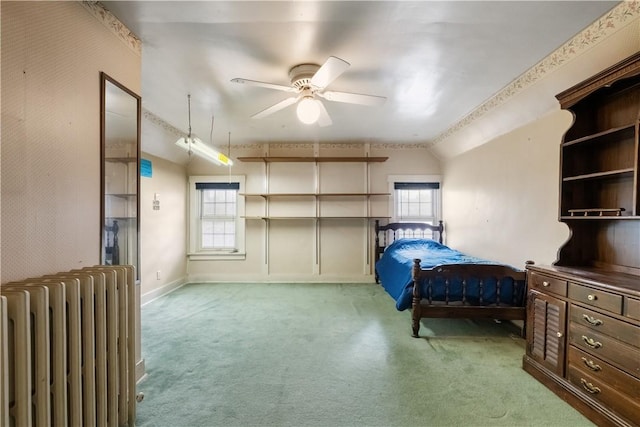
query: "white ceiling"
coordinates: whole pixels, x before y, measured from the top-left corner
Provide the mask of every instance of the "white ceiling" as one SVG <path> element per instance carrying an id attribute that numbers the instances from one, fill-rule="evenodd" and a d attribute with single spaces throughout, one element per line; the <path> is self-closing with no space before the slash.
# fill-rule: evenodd
<path id="1" fill-rule="evenodd" d="M 615 6 L 618 2 L 606 1 L 297 1 L 196 1 L 103 1 L 103 5 L 142 40 L 142 107 L 177 128 L 187 131 L 187 93 L 192 95 L 192 129 L 205 141 L 226 145 L 230 131 L 233 144 L 276 142 L 345 142 L 426 143 L 437 137 L 527 70 Z M 264 119 L 250 119 L 252 115 L 290 96 L 284 92 L 234 83 L 230 79 L 239 77 L 284 85 L 289 85 L 288 69 L 300 63 L 323 63 L 330 55 L 349 61 L 351 66 L 328 87 L 333 90 L 385 96 L 388 100 L 380 108 L 323 101 L 333 121 L 333 126 L 303 125 L 295 118 L 295 107 L 288 107 Z M 210 139 L 212 115 L 214 119 L 213 135 Z"/>

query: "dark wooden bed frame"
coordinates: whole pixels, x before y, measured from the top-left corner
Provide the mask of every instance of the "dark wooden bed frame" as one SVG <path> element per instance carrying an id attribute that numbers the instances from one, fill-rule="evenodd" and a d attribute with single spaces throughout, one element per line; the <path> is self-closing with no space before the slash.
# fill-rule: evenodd
<path id="1" fill-rule="evenodd" d="M 420 295 L 420 287 L 415 283 L 434 283 L 437 277 L 444 279 L 445 289 L 448 285 L 450 278 L 456 278 L 464 284 L 470 279 L 478 279 L 482 287 L 482 279 L 490 277 L 496 280 L 511 278 L 515 281 L 524 281 L 526 286 L 526 272 L 509 266 L 494 264 L 462 264 L 437 266 L 429 269 L 422 269 L 420 265 L 421 259 L 415 259 L 412 269 L 413 289 L 412 312 L 412 331 L 414 337 L 419 337 L 420 322 L 421 318 L 487 318 L 501 320 L 526 320 L 526 288 L 523 291 L 525 296 L 521 305 L 513 305 L 502 302 L 498 305 L 474 305 L 467 301 L 449 302 L 446 296 L 444 301 L 433 301 L 429 291 L 427 295 Z M 382 226 L 377 220 L 375 224 L 376 261 L 380 258 L 387 246 L 397 238 L 406 237 L 420 237 L 429 238 L 437 231 L 439 243 L 443 243 L 443 234 L 444 228 L 441 220 L 437 226 L 421 223 L 392 223 Z M 380 281 L 376 272 L 376 282 Z M 523 336 L 526 328 L 522 327 Z M 449 294 L 447 289 L 445 295 Z"/>

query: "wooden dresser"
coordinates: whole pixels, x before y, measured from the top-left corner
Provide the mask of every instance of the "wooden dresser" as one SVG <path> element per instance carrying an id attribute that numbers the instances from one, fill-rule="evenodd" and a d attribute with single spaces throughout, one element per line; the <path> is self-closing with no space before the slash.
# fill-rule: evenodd
<path id="1" fill-rule="evenodd" d="M 523 362 L 524 369 L 598 425 L 640 426 L 640 151 L 639 146 L 640 124 L 640 53 L 631 57 L 557 96 L 562 108 L 573 112 L 575 119 L 561 146 L 559 219 L 571 229 L 570 239 L 560 248 L 556 262 L 551 266 L 528 265 L 527 346 Z"/>
<path id="2" fill-rule="evenodd" d="M 640 423 L 640 291 L 637 286 L 639 278 L 631 275 L 613 275 L 605 271 L 588 270 L 564 267 L 528 266 L 528 280 L 529 288 L 527 334 L 528 345 L 523 367 L 530 373 L 598 424 L 631 425 Z"/>

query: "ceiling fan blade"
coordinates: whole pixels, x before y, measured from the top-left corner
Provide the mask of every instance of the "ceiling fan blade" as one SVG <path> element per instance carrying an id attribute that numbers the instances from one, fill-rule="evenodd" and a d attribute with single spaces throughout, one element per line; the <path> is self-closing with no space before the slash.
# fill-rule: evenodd
<path id="1" fill-rule="evenodd" d="M 382 105 L 386 101 L 386 97 L 377 96 L 373 95 L 368 95 L 344 92 L 328 91 L 318 92 L 316 94 L 330 101 L 348 103 L 364 105 L 369 106 L 377 106 Z"/>
<path id="2" fill-rule="evenodd" d="M 289 86 L 275 84 L 257 81 L 240 78 L 233 78 L 231 82 L 244 84 L 278 90 L 288 92 L 296 92 L 297 90 L 296 88 Z"/>
<path id="3" fill-rule="evenodd" d="M 298 101 L 300 97 L 291 97 L 283 100 L 251 116 L 251 118 L 258 119 L 263 118 L 285 108 L 293 104 Z"/>
<path id="4" fill-rule="evenodd" d="M 329 126 L 333 123 L 325 107 L 321 101 L 317 100 L 315 101 L 318 103 L 319 107 L 320 114 L 318 120 L 318 124 L 320 127 L 324 127 Z"/>
<path id="5" fill-rule="evenodd" d="M 350 64 L 344 60 L 331 56 L 325 62 L 316 73 L 315 73 L 310 82 L 314 86 L 321 88 L 325 88 L 345 71 L 349 68 Z"/>

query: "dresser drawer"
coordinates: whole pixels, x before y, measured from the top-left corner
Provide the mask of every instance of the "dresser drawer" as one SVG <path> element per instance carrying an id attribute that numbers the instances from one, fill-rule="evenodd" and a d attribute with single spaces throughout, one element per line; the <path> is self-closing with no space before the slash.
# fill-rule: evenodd
<path id="1" fill-rule="evenodd" d="M 531 272 L 529 281 L 528 286 L 545 292 L 551 292 L 558 295 L 565 296 L 567 295 L 567 281 L 550 277 L 533 272 Z"/>
<path id="2" fill-rule="evenodd" d="M 570 344 L 590 354 L 608 361 L 629 374 L 640 379 L 640 350 L 637 349 L 608 336 L 592 330 L 574 322 L 570 322 L 569 335 L 569 340 Z"/>
<path id="3" fill-rule="evenodd" d="M 640 327 L 610 317 L 577 305 L 571 303 L 570 310 L 570 321 L 585 326 L 594 331 L 602 333 L 640 349 Z"/>
<path id="4" fill-rule="evenodd" d="M 622 296 L 604 291 L 598 290 L 574 283 L 568 283 L 568 296 L 573 300 L 609 311 L 613 313 L 620 314 L 622 313 Z"/>
<path id="5" fill-rule="evenodd" d="M 640 300 L 631 298 L 625 298 L 624 310 L 623 312 L 624 316 L 631 318 L 631 319 L 640 320 Z"/>
<path id="6" fill-rule="evenodd" d="M 611 387 L 606 383 L 588 373 L 578 369 L 574 366 L 569 366 L 568 371 L 568 380 L 587 395 L 603 403 L 616 412 L 634 423 L 640 419 L 640 403 L 635 399 L 621 393 L 613 387 Z"/>
<path id="7" fill-rule="evenodd" d="M 573 346 L 569 346 L 568 359 L 568 365 L 596 379 L 600 382 L 602 382 L 624 394 L 640 402 L 640 379 L 633 377 L 614 367 L 601 359 L 580 350 Z"/>

